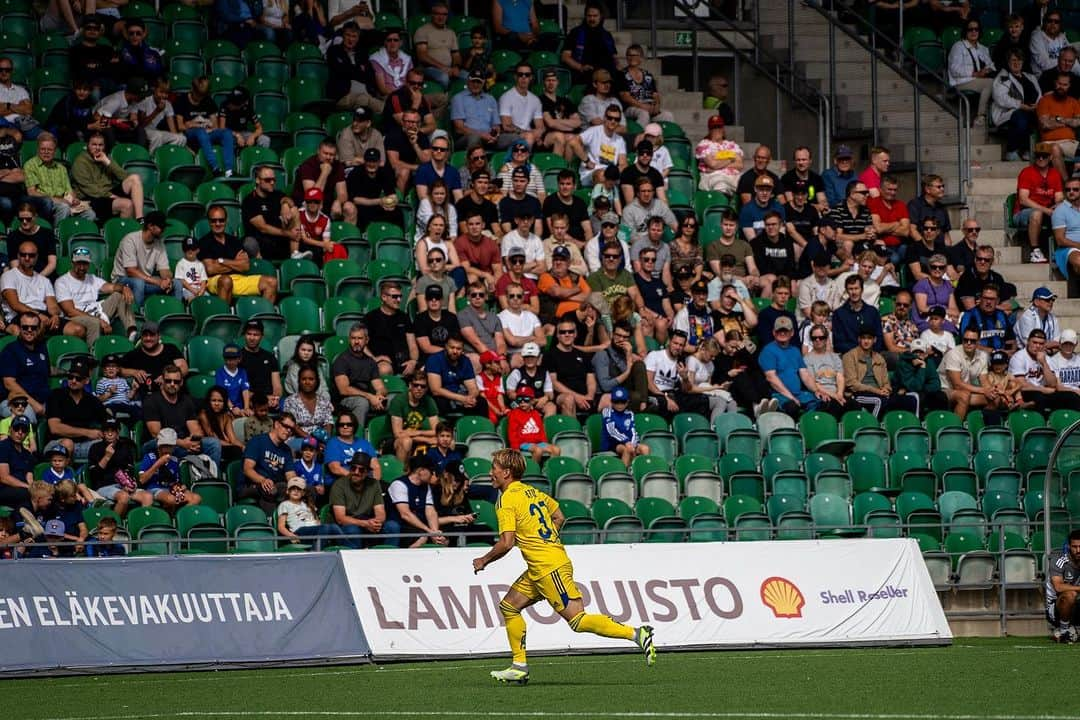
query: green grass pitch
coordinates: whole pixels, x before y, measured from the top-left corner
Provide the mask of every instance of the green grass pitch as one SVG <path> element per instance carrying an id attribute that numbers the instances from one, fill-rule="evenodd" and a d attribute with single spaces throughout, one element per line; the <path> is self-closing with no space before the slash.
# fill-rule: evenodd
<path id="1" fill-rule="evenodd" d="M 1009 638 L 990 640 L 960 639 L 952 647 L 661 653 L 655 666 L 647 669 L 640 655 L 599 655 L 532 658 L 528 686 L 499 686 L 488 678 L 488 671 L 505 667 L 506 662 L 494 659 L 379 665 L 7 680 L 6 716 L 21 719 L 133 720 L 153 718 L 414 718 L 421 720 L 461 718 L 687 718 L 861 720 L 1021 718 L 1033 720 L 1079 716 L 1069 697 L 1069 673 L 1078 663 L 1080 648 L 1054 645 L 1044 639 Z"/>

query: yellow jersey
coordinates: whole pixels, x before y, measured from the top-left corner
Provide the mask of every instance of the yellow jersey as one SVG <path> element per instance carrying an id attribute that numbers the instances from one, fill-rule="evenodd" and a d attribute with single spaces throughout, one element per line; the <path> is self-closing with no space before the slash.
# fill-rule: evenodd
<path id="1" fill-rule="evenodd" d="M 501 493 L 496 507 L 499 534 L 510 531 L 516 532 L 516 545 L 520 550 L 527 564 L 527 572 L 530 578 L 537 579 L 548 575 L 558 568 L 570 562 L 560 538 L 558 529 L 551 518 L 559 508 L 557 501 L 541 491 L 518 481 L 512 483 Z"/>

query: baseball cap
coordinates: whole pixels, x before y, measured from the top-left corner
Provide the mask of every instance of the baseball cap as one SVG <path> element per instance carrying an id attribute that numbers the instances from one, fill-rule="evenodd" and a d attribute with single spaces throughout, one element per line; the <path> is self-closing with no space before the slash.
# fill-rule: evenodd
<path id="1" fill-rule="evenodd" d="M 192 249 L 199 249 L 199 243 L 194 237 L 188 236 L 183 239 L 182 246 L 185 251 Z"/>
<path id="2" fill-rule="evenodd" d="M 223 351 L 223 358 L 226 359 L 240 358 L 242 354 L 241 349 L 236 343 L 229 343 L 224 346 Z"/>
<path id="3" fill-rule="evenodd" d="M 785 316 L 781 316 L 775 322 L 773 328 L 774 332 L 784 330 L 791 331 L 795 330 L 791 319 Z"/>
<path id="4" fill-rule="evenodd" d="M 690 288 L 691 293 L 695 294 L 708 292 L 708 283 L 703 280 L 699 279 L 692 284 Z"/>
<path id="5" fill-rule="evenodd" d="M 171 428 L 166 427 L 160 429 L 157 438 L 157 447 L 166 446 L 175 446 L 177 443 L 177 432 Z"/>
<path id="6" fill-rule="evenodd" d="M 1048 288 L 1044 286 L 1041 286 L 1034 291 L 1032 297 L 1033 300 L 1037 299 L 1046 300 L 1053 300 L 1057 298 L 1056 294 Z"/>
<path id="7" fill-rule="evenodd" d="M 611 81 L 611 75 L 609 71 L 603 68 L 599 68 L 594 71 L 592 76 L 593 82 L 602 81 Z"/>
<path id="8" fill-rule="evenodd" d="M 636 147 L 636 152 L 639 154 L 645 153 L 649 154 L 653 153 L 654 149 L 653 143 L 648 140 L 641 140 Z"/>
<path id="9" fill-rule="evenodd" d="M 695 271 L 691 267 L 684 265 L 678 268 L 675 272 L 676 279 L 687 279 L 693 277 Z"/>
<path id="10" fill-rule="evenodd" d="M 919 352 L 926 353 L 928 350 L 928 344 L 921 338 L 914 338 L 909 345 L 909 349 L 911 353 Z"/>
<path id="11" fill-rule="evenodd" d="M 1062 330 L 1059 341 L 1062 344 L 1068 343 L 1076 345 L 1078 341 L 1078 336 L 1076 331 L 1071 329 Z"/>
<path id="12" fill-rule="evenodd" d="M 444 292 L 441 286 L 437 285 L 430 285 L 425 290 L 424 296 L 426 300 L 437 299 L 442 299 L 444 296 Z"/>
<path id="13" fill-rule="evenodd" d="M 91 254 L 88 248 L 84 246 L 77 246 L 72 250 L 71 260 L 73 263 L 78 262 L 83 262 L 90 263 L 92 258 Z"/>
<path id="14" fill-rule="evenodd" d="M 294 477 L 289 479 L 287 483 L 287 489 L 298 488 L 302 489 L 306 489 L 306 481 L 302 478 Z"/>
<path id="15" fill-rule="evenodd" d="M 612 402 L 627 402 L 629 399 L 629 394 L 626 388 L 622 386 L 616 386 L 611 393 L 611 398 Z"/>
<path id="16" fill-rule="evenodd" d="M 154 335 L 159 334 L 159 326 L 157 322 L 153 321 L 148 321 L 143 324 L 141 331 L 142 335 L 150 334 Z"/>
<path id="17" fill-rule="evenodd" d="M 108 412 L 102 422 L 102 428 L 117 428 L 120 426 L 120 422 L 115 416 Z"/>
<path id="18" fill-rule="evenodd" d="M 609 225 L 618 226 L 620 222 L 619 216 L 611 212 L 604 214 L 601 218 L 601 226 Z"/>
<path id="19" fill-rule="evenodd" d="M 611 202 L 606 195 L 600 195 L 593 199 L 593 208 L 610 208 Z"/>
<path id="20" fill-rule="evenodd" d="M 557 77 L 558 75 L 557 71 L 553 67 L 548 67 L 541 74 L 543 79 L 554 76 Z"/>
<path id="21" fill-rule="evenodd" d="M 323 201 L 323 193 L 318 187 L 311 187 L 305 191 L 304 196 L 305 202 L 310 201 Z"/>
<path id="22" fill-rule="evenodd" d="M 92 27 L 103 28 L 103 21 L 101 15 L 93 13 L 85 16 L 82 21 L 82 27 L 85 28 Z"/>
<path id="23" fill-rule="evenodd" d="M 532 386 L 528 385 L 525 385 L 517 389 L 516 395 L 518 399 L 523 398 L 535 399 L 535 392 Z"/>
<path id="24" fill-rule="evenodd" d="M 329 440 L 329 436 L 325 429 L 318 427 L 313 430 L 309 436 L 315 438 L 319 443 L 326 444 Z"/>
<path id="25" fill-rule="evenodd" d="M 473 70 L 469 72 L 467 79 L 469 81 L 485 81 L 486 78 L 483 72 L 479 70 Z"/>
<path id="26" fill-rule="evenodd" d="M 28 418 L 24 416 L 16 416 L 12 421 L 10 428 L 13 429 L 17 429 L 30 430 L 31 424 Z"/>
<path id="27" fill-rule="evenodd" d="M 358 467 L 366 468 L 370 467 L 371 459 L 367 453 L 363 452 L 357 452 L 350 458 L 349 467 Z"/>
<path id="28" fill-rule="evenodd" d="M 526 255 L 525 251 L 522 247 L 518 246 L 514 246 L 509 249 L 506 255 L 507 258 L 512 258 L 517 256 L 524 257 Z"/>
<path id="29" fill-rule="evenodd" d="M 364 153 L 363 158 L 365 162 L 380 162 L 382 158 L 381 153 L 377 148 L 368 148 Z"/>
<path id="30" fill-rule="evenodd" d="M 809 183 L 804 180 L 797 180 L 792 184 L 791 191 L 794 194 L 809 194 Z"/>
<path id="31" fill-rule="evenodd" d="M 845 144 L 840 144 L 836 149 L 834 153 L 834 158 L 852 158 L 854 154 L 852 150 L 849 146 Z"/>
<path id="32" fill-rule="evenodd" d="M 618 180 L 620 177 L 621 172 L 618 166 L 613 164 L 610 164 L 605 167 L 603 175 L 605 179 Z"/>
<path id="33" fill-rule="evenodd" d="M 244 86 L 237 86 L 230 91 L 226 101 L 233 104 L 242 104 L 247 102 L 250 98 L 250 93 Z"/>
<path id="34" fill-rule="evenodd" d="M 360 121 L 372 121 L 372 116 L 371 111 L 366 107 L 359 107 L 354 110 L 353 116 L 353 120 Z"/>
<path id="35" fill-rule="evenodd" d="M 645 126 L 644 131 L 645 136 L 662 137 L 662 130 L 661 126 L 657 123 L 650 123 Z"/>
<path id="36" fill-rule="evenodd" d="M 1034 148 L 1034 152 L 1038 154 L 1052 154 L 1054 146 L 1054 144 L 1049 142 L 1040 142 L 1035 144 Z"/>
<path id="37" fill-rule="evenodd" d="M 68 458 L 69 453 L 66 447 L 58 441 L 54 441 L 49 443 L 45 449 L 44 456 L 60 455 Z"/>
<path id="38" fill-rule="evenodd" d="M 135 95 L 143 96 L 147 94 L 148 88 L 146 81 L 142 78 L 138 77 L 133 77 L 128 80 L 125 87 L 125 91 Z"/>
<path id="39" fill-rule="evenodd" d="M 522 357 L 538 357 L 542 354 L 539 345 L 534 342 L 528 342 L 523 345 L 521 352 Z"/>
<path id="40" fill-rule="evenodd" d="M 929 309 L 928 313 L 928 317 L 939 317 L 944 318 L 946 315 L 946 310 L 944 306 L 936 305 Z"/>
<path id="41" fill-rule="evenodd" d="M 709 116 L 708 125 L 709 130 L 716 128 L 725 128 L 725 122 L 722 116 L 718 115 Z"/>
<path id="42" fill-rule="evenodd" d="M 319 440 L 310 435 L 303 439 L 300 445 L 302 450 L 304 448 L 309 448 L 317 450 L 319 446 Z"/>
<path id="43" fill-rule="evenodd" d="M 487 350 L 481 354 L 479 358 L 481 365 L 485 365 L 485 364 L 504 361 L 505 357 L 496 352 L 491 350 Z"/>
<path id="44" fill-rule="evenodd" d="M 562 245 L 558 245 L 553 248 L 552 253 L 552 259 L 557 258 L 566 260 L 570 260 L 571 254 L 569 248 Z"/>
<path id="45" fill-rule="evenodd" d="M 255 319 L 249 319 L 244 326 L 244 331 L 251 330 L 257 330 L 260 332 L 264 332 L 264 326 L 261 320 Z"/>
<path id="46" fill-rule="evenodd" d="M 514 168 L 511 174 L 512 178 L 515 177 L 523 177 L 527 179 L 529 178 L 529 171 L 523 166 L 519 165 Z M 524 147 L 527 149 L 528 146 L 523 143 L 518 143 L 513 147 Z"/>
<path id="47" fill-rule="evenodd" d="M 1009 362 L 1009 358 L 1005 351 L 997 350 L 992 352 L 990 356 L 990 365 L 999 364 L 1006 364 Z"/>
<path id="48" fill-rule="evenodd" d="M 46 522 L 44 526 L 44 534 L 48 536 L 63 536 L 66 532 L 66 527 L 63 521 L 58 519 L 53 519 Z"/>

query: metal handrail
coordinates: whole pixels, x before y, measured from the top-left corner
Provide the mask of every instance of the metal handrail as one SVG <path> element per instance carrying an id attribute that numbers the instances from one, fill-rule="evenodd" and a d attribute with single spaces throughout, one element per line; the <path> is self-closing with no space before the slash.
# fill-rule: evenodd
<path id="1" fill-rule="evenodd" d="M 971 110 L 969 102 L 962 92 L 955 92 L 955 105 L 947 97 L 949 85 L 945 75 L 915 65 L 915 73 L 909 71 L 904 60 L 913 60 L 894 39 L 882 33 L 861 15 L 854 14 L 850 22 L 858 27 L 860 32 L 852 31 L 846 23 L 841 23 L 831 12 L 823 8 L 817 0 L 801 0 L 804 6 L 822 16 L 829 24 L 829 60 L 830 96 L 832 107 L 836 108 L 836 65 L 835 38 L 838 30 L 869 53 L 875 59 L 870 63 L 871 79 L 872 126 L 873 142 L 877 144 L 879 133 L 877 78 L 878 61 L 884 63 L 911 86 L 914 118 L 916 175 L 922 177 L 922 162 L 919 150 L 922 126 L 920 105 L 924 95 L 943 111 L 955 118 L 957 125 L 957 161 L 959 184 L 959 202 L 964 203 L 971 180 L 970 163 L 970 126 Z M 794 13 L 795 0 L 788 0 L 788 17 L 789 39 L 793 37 Z M 938 93 L 937 88 L 920 82 L 920 75 L 928 75 L 940 84 L 944 91 Z M 890 54 L 901 59 L 899 63 L 894 61 Z"/>

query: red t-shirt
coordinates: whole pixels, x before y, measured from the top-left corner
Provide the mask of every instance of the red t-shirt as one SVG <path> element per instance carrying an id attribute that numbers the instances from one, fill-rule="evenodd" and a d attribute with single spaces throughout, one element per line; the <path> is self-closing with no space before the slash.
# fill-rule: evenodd
<path id="1" fill-rule="evenodd" d="M 300 224 L 304 232 L 313 240 L 322 240 L 329 239 L 330 235 L 330 218 L 320 211 L 313 220 L 308 218 L 306 210 L 300 210 L 299 217 Z"/>
<path id="2" fill-rule="evenodd" d="M 869 166 L 857 177 L 858 181 L 866 185 L 867 189 L 879 189 L 881 185 L 881 177 L 874 168 L 873 166 Z"/>
<path id="3" fill-rule="evenodd" d="M 868 198 L 867 206 L 871 213 L 878 216 L 882 223 L 893 223 L 910 217 L 906 204 L 898 200 L 894 200 L 890 208 L 882 198 Z M 902 243 L 902 239 L 898 236 L 890 234 L 882 237 L 888 247 L 897 247 Z"/>
<path id="4" fill-rule="evenodd" d="M 1023 189 L 1029 190 L 1031 200 L 1043 206 L 1048 208 L 1053 206 L 1056 194 L 1063 192 L 1063 181 L 1059 172 L 1054 167 L 1049 167 L 1045 179 L 1034 166 L 1029 165 L 1020 172 L 1017 181 L 1017 198 L 1014 203 L 1013 214 L 1019 213 L 1022 207 L 1019 203 L 1019 191 Z"/>
<path id="5" fill-rule="evenodd" d="M 480 243 L 474 243 L 465 235 L 461 235 L 453 242 L 460 261 L 467 262 L 473 267 L 485 272 L 494 272 L 494 268 L 501 263 L 500 246 L 493 238 L 482 236 Z"/>
<path id="6" fill-rule="evenodd" d="M 525 410 L 518 408 L 512 408 L 508 414 L 508 440 L 511 448 L 520 449 L 523 444 L 533 444 L 547 441 L 541 414 L 534 409 Z"/>
<path id="7" fill-rule="evenodd" d="M 317 154 L 304 161 L 297 167 L 293 193 L 293 198 L 299 207 L 303 207 L 303 197 L 304 191 L 303 180 L 317 181 L 320 175 L 320 162 Z M 345 167 L 342 162 L 334 160 L 324 188 L 324 206 L 329 207 L 336 197 L 336 184 L 345 181 Z"/>
<path id="8" fill-rule="evenodd" d="M 519 283 L 523 288 L 523 306 L 527 309 L 532 298 L 539 295 L 539 291 L 536 282 L 530 278 L 523 276 Z M 496 295 L 499 297 L 505 295 L 507 286 L 513 282 L 510 273 L 503 273 L 496 284 Z"/>

